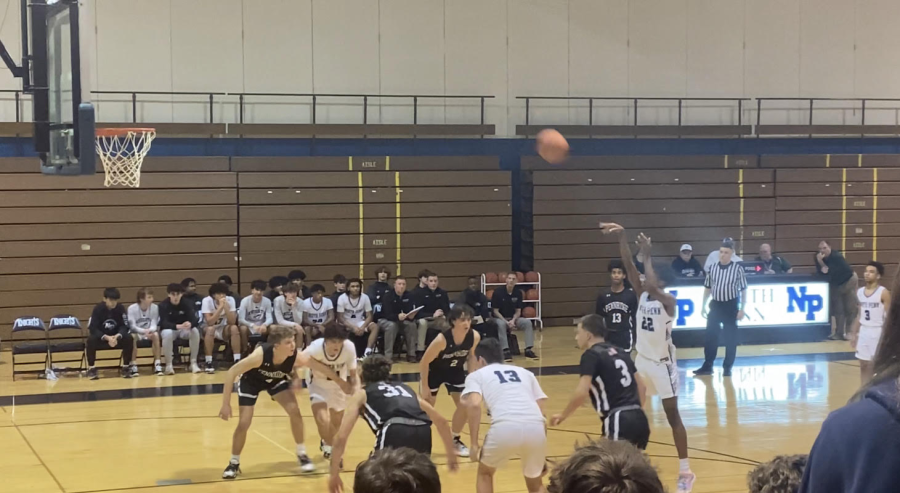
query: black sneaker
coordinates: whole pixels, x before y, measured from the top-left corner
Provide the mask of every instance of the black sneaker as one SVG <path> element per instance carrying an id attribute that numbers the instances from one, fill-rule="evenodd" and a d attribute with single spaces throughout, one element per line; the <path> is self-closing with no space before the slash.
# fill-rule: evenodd
<path id="1" fill-rule="evenodd" d="M 702 376 L 711 375 L 714 373 L 713 372 L 712 368 L 708 368 L 708 367 L 703 366 L 698 369 L 693 371 L 693 375 L 696 376 Z"/>
<path id="2" fill-rule="evenodd" d="M 302 454 L 297 456 L 300 466 L 301 472 L 308 473 L 315 472 L 316 468 L 315 464 L 314 464 L 306 454 Z"/>
<path id="3" fill-rule="evenodd" d="M 503 357 L 505 362 L 512 362 L 513 360 L 511 353 L 509 349 L 507 349 L 503 351 Z"/>
<path id="4" fill-rule="evenodd" d="M 325 447 L 326 446 L 323 439 L 322 441 L 320 438 L 320 449 L 323 453 L 323 457 L 327 460 L 331 458 L 331 454 L 330 450 L 326 452 Z"/>
<path id="5" fill-rule="evenodd" d="M 138 368 L 136 364 L 132 364 L 130 367 L 130 372 L 132 377 L 138 377 L 139 375 L 139 373 Z"/>
<path id="6" fill-rule="evenodd" d="M 124 366 L 120 368 L 120 373 L 122 377 L 128 379 L 132 378 L 132 373 L 130 369 L 130 367 Z"/>
<path id="7" fill-rule="evenodd" d="M 86 373 L 86 376 L 91 380 L 95 380 L 99 379 L 99 376 L 97 368 L 93 367 L 95 368 L 89 368 Z"/>
<path id="8" fill-rule="evenodd" d="M 234 479 L 241 473 L 240 464 L 236 463 L 229 462 L 228 466 L 226 468 L 223 472 L 222 477 L 224 479 Z"/>
<path id="9" fill-rule="evenodd" d="M 529 348 L 524 351 L 524 354 L 525 358 L 530 359 L 539 359 L 537 355 L 533 352 L 533 350 Z"/>

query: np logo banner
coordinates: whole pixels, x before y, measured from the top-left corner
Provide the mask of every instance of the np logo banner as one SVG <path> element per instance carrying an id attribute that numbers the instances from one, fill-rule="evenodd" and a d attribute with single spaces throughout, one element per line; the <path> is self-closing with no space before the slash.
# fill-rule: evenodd
<path id="1" fill-rule="evenodd" d="M 829 291 L 828 284 L 824 282 L 800 282 L 783 284 L 753 284 L 748 286 L 747 304 L 744 308 L 746 318 L 738 322 L 738 327 L 749 327 L 791 325 L 812 325 L 829 323 Z M 677 301 L 677 311 L 673 329 L 706 329 L 706 318 L 703 314 L 702 305 L 704 290 L 703 286 L 673 286 L 665 290 L 675 296 Z"/>

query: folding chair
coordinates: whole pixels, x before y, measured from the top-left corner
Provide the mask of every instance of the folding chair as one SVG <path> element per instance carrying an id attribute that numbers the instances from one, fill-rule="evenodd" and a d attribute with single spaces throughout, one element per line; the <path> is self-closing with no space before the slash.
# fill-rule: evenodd
<path id="1" fill-rule="evenodd" d="M 78 372 L 86 368 L 86 337 L 84 329 L 78 318 L 67 314 L 61 314 L 51 318 L 48 330 L 49 352 L 49 359 L 50 367 L 53 371 L 68 370 L 67 366 L 57 367 L 56 363 L 78 363 Z"/>
<path id="2" fill-rule="evenodd" d="M 48 363 L 48 337 L 44 322 L 36 316 L 24 316 L 15 320 L 11 332 L 13 376 L 14 381 L 17 374 L 40 374 L 46 370 Z M 17 365 L 29 367 L 25 370 L 17 370 Z M 42 360 L 37 359 L 34 355 L 42 355 Z M 34 368 L 39 364 L 42 368 Z"/>

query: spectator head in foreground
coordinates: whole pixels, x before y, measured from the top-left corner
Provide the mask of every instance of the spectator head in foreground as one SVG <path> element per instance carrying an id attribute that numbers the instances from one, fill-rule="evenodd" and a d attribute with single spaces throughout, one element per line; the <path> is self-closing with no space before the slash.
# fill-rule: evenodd
<path id="1" fill-rule="evenodd" d="M 807 455 L 779 455 L 769 462 L 758 465 L 748 475 L 748 487 L 750 493 L 798 493 L 804 470 L 807 462 Z"/>
<path id="2" fill-rule="evenodd" d="M 576 449 L 574 453 L 556 466 L 551 474 L 548 493 L 666 493 L 657 472 L 640 450 L 628 442 L 601 439 Z"/>
<path id="3" fill-rule="evenodd" d="M 441 487 L 440 478 L 436 467 L 428 456 L 408 448 L 397 448 L 379 450 L 356 468 L 353 493 L 441 493 Z"/>

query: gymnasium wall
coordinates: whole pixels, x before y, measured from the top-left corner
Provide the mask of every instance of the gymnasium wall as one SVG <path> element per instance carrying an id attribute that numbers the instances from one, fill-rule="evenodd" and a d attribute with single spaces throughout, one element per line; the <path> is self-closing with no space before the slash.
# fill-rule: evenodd
<path id="1" fill-rule="evenodd" d="M 437 271 L 446 290 L 457 292 L 465 287 L 465 276 L 508 269 L 511 262 L 510 172 L 500 170 L 497 157 L 318 157 L 314 158 L 148 157 L 144 164 L 140 190 L 103 188 L 103 176 L 55 177 L 40 175 L 34 158 L 2 158 L 0 166 L 0 338 L 7 339 L 12 320 L 27 313 L 45 319 L 64 312 L 86 319 L 107 285 L 121 288 L 123 303 L 131 304 L 139 286 L 153 287 L 158 300 L 165 296 L 165 286 L 189 276 L 197 279 L 201 293 L 223 273 L 240 282 L 240 293 L 249 294 L 249 283 L 300 268 L 308 274 L 307 284 L 322 283 L 330 293 L 334 273 L 371 280 L 375 269 L 382 265 L 413 278 L 422 267 Z"/>
<path id="2" fill-rule="evenodd" d="M 499 137 L 514 134 L 514 125 L 524 123 L 524 104 L 516 96 L 553 95 L 705 97 L 900 97 L 900 38 L 896 37 L 900 4 L 893 0 L 209 0 L 95 0 L 97 41 L 93 79 L 97 90 L 406 94 L 483 94 L 497 96 L 487 104 L 487 123 L 496 124 Z M 208 117 L 205 96 L 144 96 L 138 110 L 140 122 L 204 122 Z M 304 123 L 310 120 L 309 99 L 247 97 L 247 123 Z M 421 99 L 419 113 L 420 123 L 476 123 L 479 116 L 478 101 L 447 102 L 440 99 Z M 533 120 L 546 124 L 587 123 L 587 109 L 578 103 L 534 104 Z M 361 100 L 319 98 L 318 123 L 360 123 Z M 734 123 L 737 111 L 732 103 L 691 104 L 684 114 L 684 124 Z M 411 101 L 372 100 L 368 121 L 375 123 L 409 123 L 412 114 Z M 16 59 L 19 55 L 18 0 L 0 0 L 0 35 Z M 104 96 L 99 103 L 98 121 L 131 121 L 130 97 Z M 816 111 L 821 123 L 855 123 L 859 116 L 856 102 L 821 103 L 833 111 Z M 805 123 L 807 103 L 791 103 L 766 111 L 767 123 Z M 639 112 L 642 124 L 670 124 L 678 117 L 673 103 L 653 103 Z M 633 121 L 630 102 L 596 110 L 596 124 L 626 124 Z M 221 97 L 216 118 L 226 122 L 238 121 L 237 97 Z M 897 104 L 881 112 L 873 102 L 867 109 L 867 124 L 894 123 Z M 0 88 L 20 87 L 2 66 Z M 8 98 L 0 107 L 0 116 L 9 122 L 14 112 Z M 745 108 L 744 121 L 755 121 L 754 108 Z"/>
<path id="3" fill-rule="evenodd" d="M 896 275 L 900 251 L 900 155 L 838 155 L 680 156 L 634 156 L 574 157 L 562 168 L 551 168 L 538 158 L 522 158 L 523 180 L 533 197 L 533 238 L 522 250 L 533 254 L 534 268 L 543 274 L 543 316 L 546 325 L 570 324 L 573 318 L 591 312 L 600 286 L 608 286 L 607 261 L 620 256 L 614 239 L 602 235 L 597 226 L 598 220 L 620 222 L 630 230 L 629 240 L 641 230 L 652 237 L 658 260 L 670 263 L 683 243 L 690 243 L 701 265 L 726 235 L 737 240 L 738 254 L 753 260 L 764 241 L 794 265 L 794 273 L 814 273 L 814 253 L 820 240 L 828 240 L 834 248 L 842 251 L 861 277 L 864 264 L 875 258 L 888 266 L 885 282 L 890 283 Z"/>

